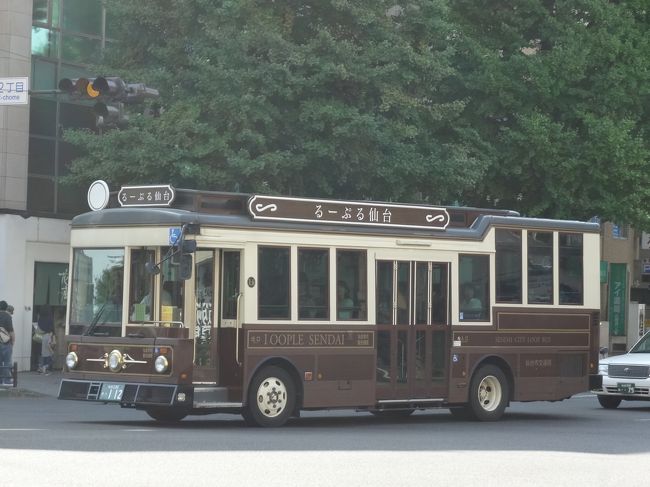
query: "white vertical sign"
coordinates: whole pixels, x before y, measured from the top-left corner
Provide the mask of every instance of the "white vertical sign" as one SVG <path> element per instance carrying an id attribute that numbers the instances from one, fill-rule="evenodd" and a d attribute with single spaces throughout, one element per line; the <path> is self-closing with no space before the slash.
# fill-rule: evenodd
<path id="1" fill-rule="evenodd" d="M 646 250 L 650 250 L 650 233 L 648 232 L 642 232 L 641 243 L 641 248 Z"/>
<path id="2" fill-rule="evenodd" d="M 29 82 L 28 77 L 12 77 L 8 78 L 0 78 L 0 105 L 21 105 L 28 104 L 29 94 Z"/>

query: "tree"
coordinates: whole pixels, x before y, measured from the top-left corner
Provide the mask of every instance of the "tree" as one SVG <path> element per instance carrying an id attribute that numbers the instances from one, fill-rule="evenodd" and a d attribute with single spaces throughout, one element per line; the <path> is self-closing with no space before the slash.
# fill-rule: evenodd
<path id="1" fill-rule="evenodd" d="M 643 0 L 616 1 L 588 0 L 523 0 L 519 1 L 451 0 L 452 16 L 458 27 L 459 47 L 456 65 L 460 73 L 459 84 L 469 102 L 465 114 L 469 124 L 480 132 L 482 139 L 490 141 L 493 163 L 477 190 L 465 201 L 481 206 L 488 204 L 518 209 L 529 215 L 585 219 L 595 215 L 614 221 L 631 223 L 649 229 L 650 177 L 648 135 L 648 118 L 650 82 L 650 38 L 647 2 Z"/>
<path id="2" fill-rule="evenodd" d="M 474 129 L 461 118 L 466 103 L 450 80 L 457 78 L 453 65 L 455 43 L 443 0 L 414 0 L 402 6 L 383 0 L 275 0 L 214 1 L 210 0 L 106 0 L 111 30 L 117 39 L 99 70 L 125 79 L 143 81 L 159 90 L 164 111 L 158 118 L 131 116 L 128 128 L 97 135 L 81 131 L 67 133 L 66 139 L 83 148 L 86 154 L 72 163 L 70 180 L 81 184 L 100 177 L 114 183 L 170 182 L 182 187 L 320 196 L 449 202 L 470 191 L 482 177 L 489 161 L 489 152 Z"/>

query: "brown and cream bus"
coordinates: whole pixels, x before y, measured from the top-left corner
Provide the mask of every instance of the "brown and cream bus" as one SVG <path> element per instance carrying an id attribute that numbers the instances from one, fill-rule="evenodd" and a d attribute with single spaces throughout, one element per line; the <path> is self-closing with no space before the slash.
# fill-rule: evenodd
<path id="1" fill-rule="evenodd" d="M 455 416 L 497 421 L 511 401 L 558 401 L 590 389 L 598 377 L 599 271 L 599 229 L 598 224 L 522 217 L 511 211 L 359 201 L 341 201 L 208 192 L 145 186 L 124 188 L 72 222 L 65 372 L 60 388 L 59 399 L 104 402 L 143 410 L 160 421 L 177 421 L 188 415 L 240 413 L 248 424 L 277 427 L 302 410 L 348 408 L 380 415 L 408 415 L 417 409 L 448 408 Z"/>

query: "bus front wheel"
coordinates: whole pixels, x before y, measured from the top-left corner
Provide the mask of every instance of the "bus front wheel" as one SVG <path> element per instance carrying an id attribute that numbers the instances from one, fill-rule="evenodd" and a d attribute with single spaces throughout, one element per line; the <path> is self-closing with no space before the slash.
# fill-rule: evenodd
<path id="1" fill-rule="evenodd" d="M 258 372 L 251 383 L 249 388 L 247 408 L 243 415 L 246 423 L 263 427 L 275 427 L 284 425 L 291 415 L 295 406 L 295 386 L 291 377 L 285 369 L 275 366 L 267 366 Z"/>
<path id="2" fill-rule="evenodd" d="M 475 419 L 482 421 L 495 421 L 501 418 L 508 403 L 509 393 L 509 388 L 507 380 L 503 372 L 499 367 L 492 365 L 485 365 L 478 370 L 474 375 L 470 383 L 469 400 L 469 405 L 471 412 Z"/>
<path id="3" fill-rule="evenodd" d="M 182 420 L 187 416 L 187 412 L 184 410 L 179 408 L 161 407 L 155 407 L 146 409 L 146 413 L 153 419 L 160 422 L 177 422 Z"/>

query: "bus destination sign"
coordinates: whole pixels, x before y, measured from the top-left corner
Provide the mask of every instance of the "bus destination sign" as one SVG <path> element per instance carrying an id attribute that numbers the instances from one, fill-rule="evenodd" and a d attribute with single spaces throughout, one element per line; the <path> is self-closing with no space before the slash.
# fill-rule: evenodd
<path id="1" fill-rule="evenodd" d="M 380 226 L 385 227 L 412 228 L 444 230 L 450 222 L 449 214 L 446 209 L 437 207 L 381 203 L 309 199 L 286 197 L 278 197 L 254 195 L 250 199 L 248 204 L 249 212 L 254 220 L 287 221 L 296 221 L 314 223 L 319 223 Z"/>
<path id="2" fill-rule="evenodd" d="M 123 186 L 118 193 L 118 201 L 122 207 L 145 207 L 170 206 L 175 197 L 175 189 L 170 185 L 155 185 L 151 186 Z"/>

